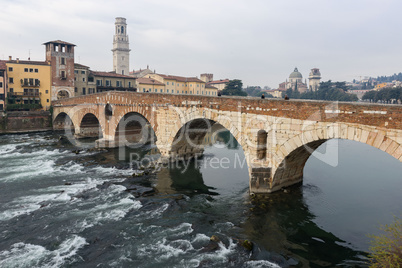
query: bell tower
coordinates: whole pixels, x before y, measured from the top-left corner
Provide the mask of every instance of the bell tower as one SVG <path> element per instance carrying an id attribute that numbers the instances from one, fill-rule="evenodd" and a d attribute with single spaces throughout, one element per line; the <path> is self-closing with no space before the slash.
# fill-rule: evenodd
<path id="1" fill-rule="evenodd" d="M 113 50 L 112 48 L 113 56 L 113 71 L 118 74 L 129 75 L 129 56 L 130 52 L 129 45 L 129 39 L 127 33 L 127 28 L 126 19 L 121 17 L 117 17 L 115 23 L 115 32 L 113 40 Z"/>

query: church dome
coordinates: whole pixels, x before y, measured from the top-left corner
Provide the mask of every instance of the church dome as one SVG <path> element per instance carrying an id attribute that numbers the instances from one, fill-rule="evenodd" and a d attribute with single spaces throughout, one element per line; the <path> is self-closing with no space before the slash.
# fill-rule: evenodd
<path id="1" fill-rule="evenodd" d="M 296 69 L 295 67 L 294 72 L 291 73 L 289 77 L 290 78 L 303 78 L 301 73 L 299 72 L 297 68 Z"/>

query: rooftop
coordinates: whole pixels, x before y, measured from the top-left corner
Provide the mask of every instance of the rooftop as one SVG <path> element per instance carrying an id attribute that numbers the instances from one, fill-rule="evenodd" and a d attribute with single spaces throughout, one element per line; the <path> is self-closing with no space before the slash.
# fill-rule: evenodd
<path id="1" fill-rule="evenodd" d="M 164 85 L 164 83 L 162 83 L 156 80 L 151 78 L 147 78 L 143 77 L 144 78 L 137 78 L 137 82 L 140 84 L 144 84 L 159 85 Z"/>
<path id="2" fill-rule="evenodd" d="M 45 61 L 36 61 L 26 60 L 28 61 L 24 60 L 9 60 L 7 61 L 6 62 L 6 63 L 19 64 L 37 65 L 48 65 L 50 66 L 49 62 Z"/>
<path id="3" fill-rule="evenodd" d="M 135 79 L 134 77 L 125 75 L 118 74 L 114 72 L 103 72 L 95 71 L 91 71 L 91 75 L 92 74 L 95 76 L 109 77 L 122 78 Z"/>
<path id="4" fill-rule="evenodd" d="M 208 82 L 208 84 L 218 84 L 227 83 L 231 80 L 227 79 L 223 79 L 219 80 L 216 80 Z"/>
<path id="5" fill-rule="evenodd" d="M 42 44 L 45 45 L 51 43 L 61 44 L 68 45 L 77 46 L 75 45 L 74 44 L 59 40 L 54 40 L 56 41 L 49 41 Z"/>
<path id="6" fill-rule="evenodd" d="M 205 82 L 201 80 L 196 77 L 186 77 L 176 76 L 170 75 L 158 74 L 160 76 L 164 78 L 164 79 L 175 80 L 181 82 L 194 82 L 205 83 Z"/>

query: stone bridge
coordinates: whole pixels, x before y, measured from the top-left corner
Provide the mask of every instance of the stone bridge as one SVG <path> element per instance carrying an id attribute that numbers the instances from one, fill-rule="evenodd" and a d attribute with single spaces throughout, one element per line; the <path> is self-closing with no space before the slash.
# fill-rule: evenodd
<path id="1" fill-rule="evenodd" d="M 219 124 L 228 130 L 243 148 L 250 175 L 250 193 L 269 193 L 302 181 L 305 163 L 314 150 L 329 139 L 348 139 L 368 144 L 385 152 L 402 162 L 402 106 L 396 105 L 362 104 L 318 101 L 265 99 L 242 97 L 213 97 L 205 96 L 123 92 L 113 91 L 55 101 L 53 107 L 54 129 L 64 129 L 75 133 L 76 137 L 96 136 L 98 147 L 117 147 L 133 142 L 145 143 L 154 138 L 163 159 L 180 159 L 193 156 L 204 152 L 200 142 L 213 125 Z"/>

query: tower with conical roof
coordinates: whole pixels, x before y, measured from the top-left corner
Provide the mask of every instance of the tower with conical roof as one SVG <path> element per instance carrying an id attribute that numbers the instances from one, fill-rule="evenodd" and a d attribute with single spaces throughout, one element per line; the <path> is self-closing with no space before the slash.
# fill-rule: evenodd
<path id="1" fill-rule="evenodd" d="M 127 28 L 126 19 L 121 17 L 117 17 L 115 23 L 115 34 L 113 40 L 113 71 L 118 74 L 129 75 L 129 56 L 130 52 L 129 45 L 129 39 L 127 33 Z"/>

